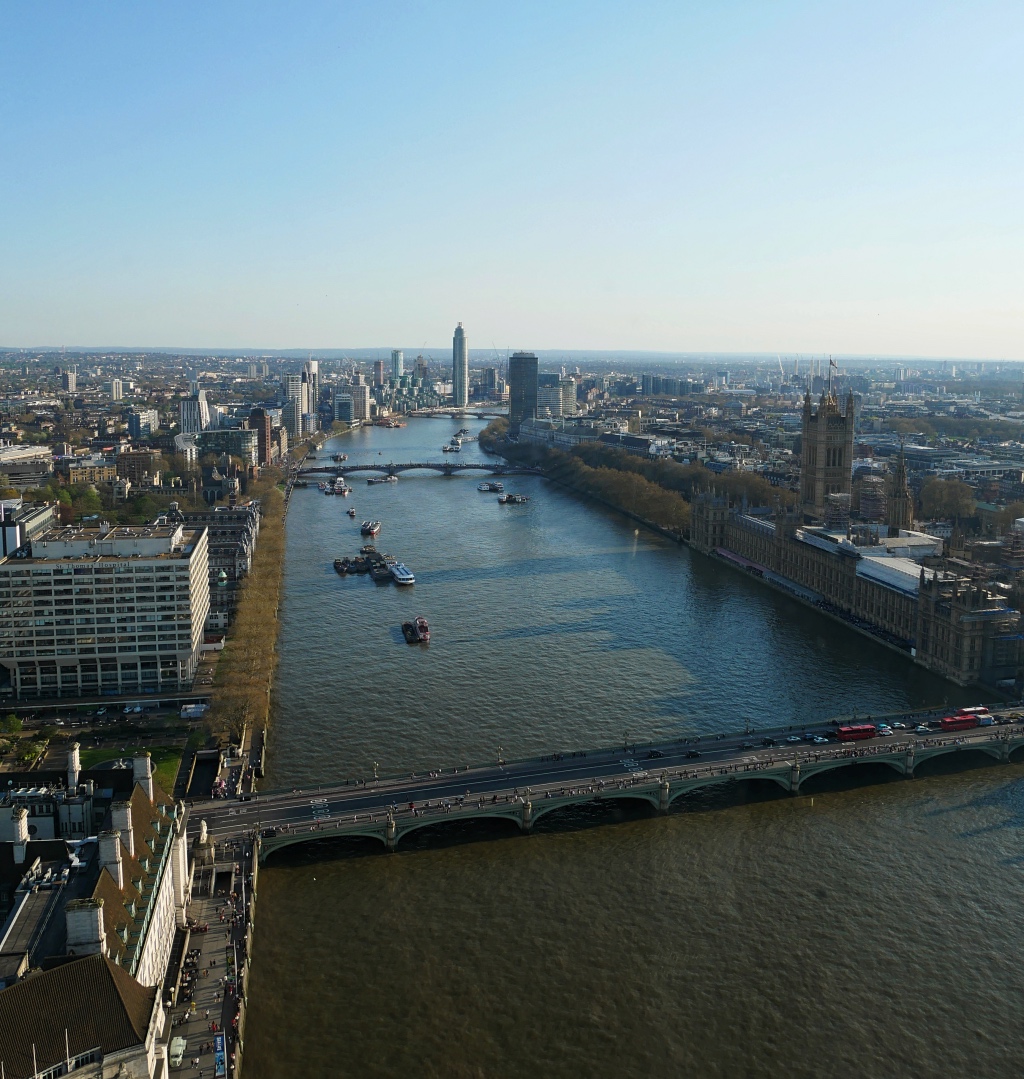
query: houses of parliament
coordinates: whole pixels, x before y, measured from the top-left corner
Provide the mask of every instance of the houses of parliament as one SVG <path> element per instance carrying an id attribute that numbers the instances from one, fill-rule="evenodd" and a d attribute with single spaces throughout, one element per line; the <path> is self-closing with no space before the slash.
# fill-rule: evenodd
<path id="1" fill-rule="evenodd" d="M 693 503 L 690 543 L 701 552 L 722 559 L 912 657 L 915 662 L 963 686 L 978 684 L 1007 687 L 1021 675 L 1021 618 L 1001 594 L 972 576 L 968 564 L 941 557 L 940 542 L 913 531 L 913 502 L 902 452 L 889 482 L 886 524 L 865 530 L 849 528 L 854 440 L 855 402 L 851 393 L 842 407 L 829 388 L 814 406 L 808 393 L 803 403 L 800 501 L 797 510 L 784 511 L 778 504 L 771 516 L 758 515 L 710 491 Z"/>

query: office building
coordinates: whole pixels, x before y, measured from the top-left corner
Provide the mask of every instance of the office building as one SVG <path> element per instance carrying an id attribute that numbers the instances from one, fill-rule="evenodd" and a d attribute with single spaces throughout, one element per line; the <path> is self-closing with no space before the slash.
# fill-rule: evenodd
<path id="1" fill-rule="evenodd" d="M 190 396 L 182 400 L 180 414 L 180 428 L 182 433 L 198 433 L 208 430 L 211 425 L 210 411 L 204 390 L 194 384 L 194 389 Z"/>
<path id="2" fill-rule="evenodd" d="M 298 396 L 286 399 L 281 409 L 282 417 L 282 424 L 292 442 L 300 440 L 302 433 L 302 417 L 301 406 Z"/>
<path id="3" fill-rule="evenodd" d="M 260 505 L 256 500 L 229 506 L 218 506 L 205 510 L 182 510 L 173 502 L 163 520 L 170 524 L 182 524 L 188 529 L 196 530 L 206 527 L 207 533 L 209 608 L 205 626 L 206 630 L 226 630 L 229 626 L 236 608 L 240 582 L 251 570 L 260 527 Z"/>
<path id="4" fill-rule="evenodd" d="M 498 372 L 496 367 L 485 367 L 482 372 L 481 392 L 485 398 L 491 398 L 496 395 L 498 386 Z"/>
<path id="5" fill-rule="evenodd" d="M 562 416 L 571 416 L 575 414 L 577 410 L 577 388 L 575 380 L 568 378 L 564 378 L 560 381 L 561 401 L 561 412 Z"/>
<path id="6" fill-rule="evenodd" d="M 404 356 L 402 350 L 392 350 L 391 355 L 391 376 L 393 381 L 398 381 L 404 373 Z"/>
<path id="7" fill-rule="evenodd" d="M 350 424 L 354 421 L 354 405 L 352 393 L 336 391 L 333 400 L 333 416 L 334 420 Z"/>
<path id="8" fill-rule="evenodd" d="M 536 405 L 535 416 L 540 419 L 554 419 L 562 416 L 562 395 L 560 387 L 547 385 L 538 387 L 536 394 Z"/>
<path id="9" fill-rule="evenodd" d="M 519 425 L 524 418 L 536 418 L 537 408 L 538 378 L 538 359 L 535 354 L 526 352 L 515 352 L 509 360 L 509 414 L 510 434 L 518 435 Z"/>
<path id="10" fill-rule="evenodd" d="M 257 432 L 258 465 L 263 466 L 269 464 L 271 460 L 272 432 L 272 420 L 268 411 L 262 408 L 255 408 L 250 411 L 248 422 L 249 428 Z"/>
<path id="11" fill-rule="evenodd" d="M 305 363 L 304 368 L 307 384 L 307 393 L 306 410 L 313 418 L 317 415 L 320 402 L 320 389 L 319 364 L 317 360 L 310 359 Z M 316 430 L 316 426 L 309 429 Z"/>
<path id="12" fill-rule="evenodd" d="M 375 360 L 373 366 L 373 385 L 378 386 L 384 385 L 386 376 L 385 370 L 386 366 L 384 360 Z"/>
<path id="13" fill-rule="evenodd" d="M 112 401 L 119 401 L 123 399 L 123 385 L 120 379 L 112 379 L 108 384 L 108 390 L 109 396 Z"/>
<path id="14" fill-rule="evenodd" d="M 371 418 L 371 400 L 369 387 L 364 385 L 354 385 L 349 388 L 353 402 L 353 420 L 366 421 Z"/>
<path id="15" fill-rule="evenodd" d="M 161 455 L 158 451 L 146 450 L 128 451 L 118 454 L 115 460 L 115 468 L 117 476 L 128 479 L 133 484 L 139 485 L 145 483 L 155 484 L 159 483 L 161 459 Z"/>
<path id="16" fill-rule="evenodd" d="M 246 428 L 204 431 L 198 438 L 199 451 L 203 455 L 211 453 L 219 455 L 225 454 L 240 458 L 244 466 L 254 466 L 258 464 L 259 452 L 258 431 Z"/>
<path id="17" fill-rule="evenodd" d="M 460 321 L 453 336 L 453 404 L 457 407 L 465 407 L 468 403 L 469 381 L 468 350 L 467 336 Z"/>
<path id="18" fill-rule="evenodd" d="M 133 439 L 146 438 L 158 432 L 159 428 L 159 415 L 156 409 L 140 409 L 131 411 L 127 418 L 128 432 Z"/>
<path id="19" fill-rule="evenodd" d="M 77 373 L 76 368 L 72 368 L 65 370 L 61 373 L 61 387 L 64 392 L 69 393 L 73 393 L 77 392 Z"/>
<path id="20" fill-rule="evenodd" d="M 19 700 L 113 693 L 159 692 L 190 687 L 199 661 L 209 603 L 207 530 L 175 525 L 142 527 L 56 528 L 32 540 L 32 558 L 2 558 L 0 569 L 0 693 Z"/>

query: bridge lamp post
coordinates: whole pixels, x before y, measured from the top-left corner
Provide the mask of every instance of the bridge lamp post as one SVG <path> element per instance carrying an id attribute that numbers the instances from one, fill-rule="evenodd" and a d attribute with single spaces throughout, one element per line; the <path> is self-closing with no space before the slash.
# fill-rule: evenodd
<path id="1" fill-rule="evenodd" d="M 502 748 L 499 744 L 497 756 L 498 758 L 498 764 L 500 767 L 503 763 L 502 756 Z"/>

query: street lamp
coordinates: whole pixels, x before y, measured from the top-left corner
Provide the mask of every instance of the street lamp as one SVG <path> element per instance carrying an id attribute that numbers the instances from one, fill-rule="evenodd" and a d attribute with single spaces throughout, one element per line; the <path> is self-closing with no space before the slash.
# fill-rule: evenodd
<path id="1" fill-rule="evenodd" d="M 498 767 L 502 766 L 503 762 L 502 757 L 502 746 L 498 745 Z"/>
<path id="2" fill-rule="evenodd" d="M 378 780 L 378 762 L 374 761 L 373 763 L 374 777 L 375 781 Z"/>

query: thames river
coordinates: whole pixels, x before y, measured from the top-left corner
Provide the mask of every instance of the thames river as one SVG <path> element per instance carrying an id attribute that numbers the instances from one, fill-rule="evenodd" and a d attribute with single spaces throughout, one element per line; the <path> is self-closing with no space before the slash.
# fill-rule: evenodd
<path id="1" fill-rule="evenodd" d="M 1018 1066 L 1017 1009 L 1024 983 L 1018 960 L 1024 764 L 944 774 L 939 765 L 919 779 L 866 785 L 848 771 L 795 799 L 739 787 L 686 801 L 664 818 L 639 808 L 546 818 L 528 839 L 496 822 L 419 834 L 394 856 L 341 844 L 292 849 L 262 870 L 245 1057 L 249 1076 L 698 1076 L 1005 1076 Z M 348 500 L 297 489 L 291 503 L 269 785 L 305 787 L 323 779 L 425 769 L 589 747 L 903 709 L 970 698 L 886 649 L 736 573 L 534 477 L 504 479 L 505 488 L 531 496 L 525 506 L 504 506 L 478 490 L 479 473 L 450 478 L 418 471 L 370 488 L 357 474 Z M 367 428 L 334 440 L 317 456 L 348 452 L 349 463 L 436 460 L 462 421 L 422 419 L 397 430 Z M 377 546 L 404 561 L 417 577 L 409 590 L 335 575 L 330 562 L 357 551 L 364 516 L 384 522 Z M 420 613 L 432 624 L 430 646 L 409 648 L 399 624 Z M 471 441 L 457 460 L 488 460 Z"/>

